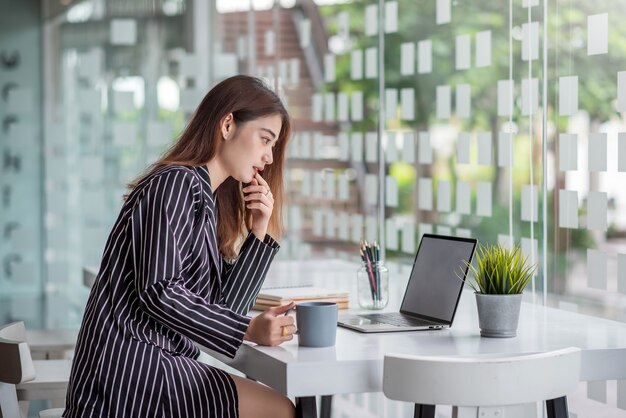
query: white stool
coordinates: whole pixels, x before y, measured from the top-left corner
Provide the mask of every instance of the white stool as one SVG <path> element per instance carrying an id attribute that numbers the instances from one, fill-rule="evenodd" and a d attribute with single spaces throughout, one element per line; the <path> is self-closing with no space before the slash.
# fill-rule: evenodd
<path id="1" fill-rule="evenodd" d="M 384 360 L 383 383 L 383 392 L 389 399 L 415 403 L 414 418 L 434 418 L 436 405 L 453 405 L 457 417 L 503 417 L 504 406 L 532 403 L 545 401 L 549 418 L 568 418 L 566 395 L 574 391 L 579 381 L 580 373 L 580 349 L 571 347 L 560 350 L 544 353 L 537 353 L 506 357 L 491 355 L 468 357 L 417 356 L 396 354 L 387 354 Z"/>
<path id="2" fill-rule="evenodd" d="M 67 387 L 71 362 L 67 360 L 54 360 L 38 362 L 33 362 L 28 344 L 26 342 L 26 334 L 23 322 L 16 322 L 0 327 L 0 357 L 3 361 L 0 365 L 0 415 L 4 417 L 23 417 L 27 416 L 29 400 L 40 399 L 55 399 L 60 397 L 64 398 Z M 42 372 L 42 376 L 36 376 L 39 368 Z M 43 372 L 48 370 L 53 373 Z"/>

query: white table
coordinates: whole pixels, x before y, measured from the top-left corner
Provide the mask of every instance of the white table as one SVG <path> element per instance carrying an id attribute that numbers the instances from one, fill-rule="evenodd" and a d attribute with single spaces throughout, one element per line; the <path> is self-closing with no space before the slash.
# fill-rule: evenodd
<path id="1" fill-rule="evenodd" d="M 26 334 L 31 353 L 33 359 L 58 359 L 63 358 L 66 352 L 74 349 L 77 340 L 78 330 L 27 330 Z"/>
<path id="2" fill-rule="evenodd" d="M 336 346 L 329 348 L 299 348 L 296 339 L 277 347 L 265 347 L 244 343 L 233 360 L 206 350 L 210 354 L 253 379 L 262 382 L 286 395 L 306 400 L 311 408 L 310 399 L 320 395 L 372 392 L 381 392 L 384 353 L 407 353 L 427 355 L 448 355 L 513 354 L 549 351 L 570 346 L 582 348 L 581 381 L 626 379 L 626 324 L 528 303 L 522 303 L 518 333 L 516 338 L 496 339 L 480 337 L 475 301 L 472 292 L 463 292 L 452 328 L 447 330 L 375 334 L 364 334 L 342 328 L 338 329 Z M 275 262 L 268 276 L 268 281 L 298 280 L 328 287 L 351 290 L 351 295 L 355 294 L 355 277 L 357 265 L 345 262 L 312 260 L 313 261 Z M 390 273 L 391 300 L 389 310 L 398 310 L 409 272 L 402 275 Z M 353 300 L 350 306 L 356 306 Z"/>

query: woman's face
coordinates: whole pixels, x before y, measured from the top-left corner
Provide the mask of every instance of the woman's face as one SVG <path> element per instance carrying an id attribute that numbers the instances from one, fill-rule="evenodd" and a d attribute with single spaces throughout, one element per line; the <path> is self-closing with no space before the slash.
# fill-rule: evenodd
<path id="1" fill-rule="evenodd" d="M 263 117 L 240 124 L 235 124 L 234 120 L 226 118 L 227 129 L 222 131 L 225 138 L 222 144 L 221 155 L 223 165 L 228 175 L 243 183 L 250 183 L 257 172 L 262 172 L 265 166 L 273 163 L 273 150 L 283 123 L 279 114 Z"/>

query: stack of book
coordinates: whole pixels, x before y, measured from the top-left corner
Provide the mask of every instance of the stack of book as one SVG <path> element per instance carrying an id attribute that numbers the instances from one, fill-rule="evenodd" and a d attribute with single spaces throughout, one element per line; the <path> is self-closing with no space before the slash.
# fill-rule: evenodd
<path id="1" fill-rule="evenodd" d="M 302 287 L 296 287 L 274 288 L 262 289 L 258 295 L 253 309 L 258 310 L 265 310 L 269 308 L 286 304 L 293 300 L 297 304 L 303 302 L 317 301 L 332 302 L 337 303 L 339 309 L 348 309 L 349 292 L 345 291 L 337 290 L 311 286 L 304 286 Z"/>

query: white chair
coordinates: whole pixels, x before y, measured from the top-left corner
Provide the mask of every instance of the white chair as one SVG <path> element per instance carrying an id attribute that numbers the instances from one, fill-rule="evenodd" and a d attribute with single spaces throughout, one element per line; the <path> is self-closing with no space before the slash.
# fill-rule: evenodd
<path id="1" fill-rule="evenodd" d="M 0 417 L 7 418 L 26 417 L 28 410 L 28 401 L 38 399 L 57 399 L 64 398 L 67 387 L 71 362 L 64 360 L 54 360 L 35 362 L 32 359 L 29 347 L 26 341 L 26 334 L 23 322 L 16 322 L 0 327 Z M 52 417 L 60 416 L 62 410 L 57 409 L 54 415 L 50 415 L 51 410 L 41 412 L 48 414 L 43 416 Z"/>
<path id="2" fill-rule="evenodd" d="M 580 349 L 571 347 L 555 351 L 506 357 L 487 355 L 472 357 L 451 357 L 387 354 L 384 360 L 383 383 L 383 392 L 389 399 L 415 403 L 414 418 L 434 418 L 436 405 L 453 405 L 455 417 L 504 417 L 505 406 L 533 403 L 545 401 L 549 418 L 568 418 L 566 395 L 574 391 L 579 381 L 580 373 Z"/>

